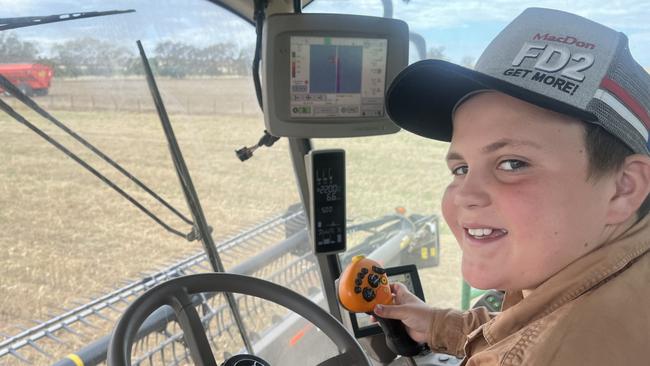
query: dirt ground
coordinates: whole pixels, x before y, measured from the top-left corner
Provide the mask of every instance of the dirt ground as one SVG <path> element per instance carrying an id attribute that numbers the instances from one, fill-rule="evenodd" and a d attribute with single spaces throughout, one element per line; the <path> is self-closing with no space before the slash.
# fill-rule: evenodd
<path id="1" fill-rule="evenodd" d="M 170 234 L 96 178 L 24 126 L 2 113 L 0 117 L 0 253 L 0 335 L 10 336 L 33 324 L 32 319 L 44 320 L 90 298 L 120 286 L 125 279 L 133 279 L 202 249 L 197 242 L 189 242 Z M 270 148 L 260 148 L 249 161 L 242 163 L 235 156 L 234 149 L 255 144 L 262 135 L 264 124 L 248 79 L 165 81 L 160 84 L 165 99 L 201 104 L 206 113 L 188 112 L 180 102 L 178 108 L 169 108 L 171 119 L 208 220 L 213 227 L 215 240 L 220 241 L 299 202 L 286 139 L 282 139 Z M 348 217 L 358 222 L 390 213 L 398 206 L 405 206 L 410 213 L 439 213 L 441 193 L 451 176 L 443 161 L 446 144 L 428 141 L 403 132 L 391 136 L 314 141 L 314 148 L 345 148 L 347 153 L 348 189 Z M 147 110 L 99 108 L 99 97 L 94 108 L 51 107 L 52 114 L 114 159 L 182 212 L 189 216 L 173 167 L 157 115 Z M 447 229 L 443 227 L 441 266 L 421 272 L 428 301 L 433 305 L 458 307 L 460 303 L 459 251 Z M 186 233 L 188 227 L 114 170 L 46 121 L 16 104 L 15 99 L 2 97 L 31 121 L 96 167 L 173 227 Z M 147 91 L 141 80 L 102 81 L 91 89 L 89 80 L 62 81 L 58 80 L 49 96 L 35 99 L 45 107 L 58 96 L 74 94 L 78 101 L 100 89 L 107 91 L 102 101 L 147 100 Z M 214 104 L 229 106 L 226 113 Z M 204 96 L 194 98 L 196 91 Z"/>

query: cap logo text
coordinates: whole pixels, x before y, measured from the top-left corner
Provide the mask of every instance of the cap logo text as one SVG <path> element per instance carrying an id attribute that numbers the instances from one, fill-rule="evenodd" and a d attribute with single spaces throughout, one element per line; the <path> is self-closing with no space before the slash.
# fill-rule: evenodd
<path id="1" fill-rule="evenodd" d="M 556 42 L 562 43 L 570 45 L 574 45 L 577 47 L 589 49 L 595 49 L 596 45 L 592 43 L 580 41 L 576 37 L 570 36 L 555 36 L 548 33 L 542 34 L 538 33 L 533 36 L 533 40 L 540 40 Z"/>
<path id="2" fill-rule="evenodd" d="M 591 67 L 594 62 L 594 58 L 593 54 L 585 53 L 578 53 L 572 54 L 568 47 L 559 45 L 553 45 L 537 42 L 525 42 L 523 46 L 512 62 L 512 66 L 519 67 L 524 60 L 528 58 L 537 60 L 534 66 L 535 69 L 545 72 L 554 73 L 560 71 L 560 75 L 576 81 L 581 82 L 585 79 L 584 71 Z M 574 63 L 569 62 L 574 61 Z"/>
<path id="3" fill-rule="evenodd" d="M 537 42 L 525 42 L 511 63 L 512 67 L 503 71 L 503 75 L 512 78 L 518 78 L 546 85 L 569 95 L 573 96 L 587 76 L 583 72 L 588 69 L 594 64 L 595 58 L 593 54 L 580 52 L 574 53 L 567 46 Z M 530 65 L 534 62 L 532 69 Z"/>

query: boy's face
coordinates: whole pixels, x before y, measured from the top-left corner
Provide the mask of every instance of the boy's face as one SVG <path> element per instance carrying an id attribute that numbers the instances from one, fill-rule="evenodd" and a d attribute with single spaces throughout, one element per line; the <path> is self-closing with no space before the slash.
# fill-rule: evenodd
<path id="1" fill-rule="evenodd" d="M 568 264 L 592 250 L 604 241 L 608 198 L 612 191 L 612 177 L 605 177 L 596 181 L 587 179 L 588 160 L 584 145 L 584 132 L 582 122 L 538 107 L 497 92 L 484 92 L 470 98 L 459 107 L 454 116 L 453 136 L 446 162 L 454 176 L 443 197 L 443 213 L 463 252 L 462 269 L 465 279 L 474 287 L 513 290 L 532 289 Z"/>

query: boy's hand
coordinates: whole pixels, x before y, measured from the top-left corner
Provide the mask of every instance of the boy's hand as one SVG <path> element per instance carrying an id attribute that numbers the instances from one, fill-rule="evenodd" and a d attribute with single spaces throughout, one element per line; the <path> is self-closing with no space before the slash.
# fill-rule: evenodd
<path id="1" fill-rule="evenodd" d="M 427 343 L 430 338 L 429 330 L 433 316 L 433 308 L 427 305 L 415 295 L 409 292 L 405 285 L 400 283 L 390 284 L 394 297 L 395 305 L 377 305 L 374 309 L 375 314 L 384 318 L 396 319 L 402 321 L 409 336 L 415 341 L 419 343 Z"/>

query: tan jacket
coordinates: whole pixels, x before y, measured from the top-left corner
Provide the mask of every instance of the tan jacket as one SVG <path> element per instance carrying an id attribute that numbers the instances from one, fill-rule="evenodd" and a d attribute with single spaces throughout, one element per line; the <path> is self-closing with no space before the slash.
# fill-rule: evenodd
<path id="1" fill-rule="evenodd" d="M 466 357 L 463 365 L 472 366 L 520 365 L 533 366 L 568 365 L 608 366 L 621 365 L 650 365 L 650 214 L 617 239 L 575 261 L 542 284 L 525 298 L 519 293 L 507 293 L 502 313 L 489 313 L 483 308 L 462 313 L 455 310 L 437 310 L 431 326 L 431 338 L 429 345 L 432 350 Z"/>

